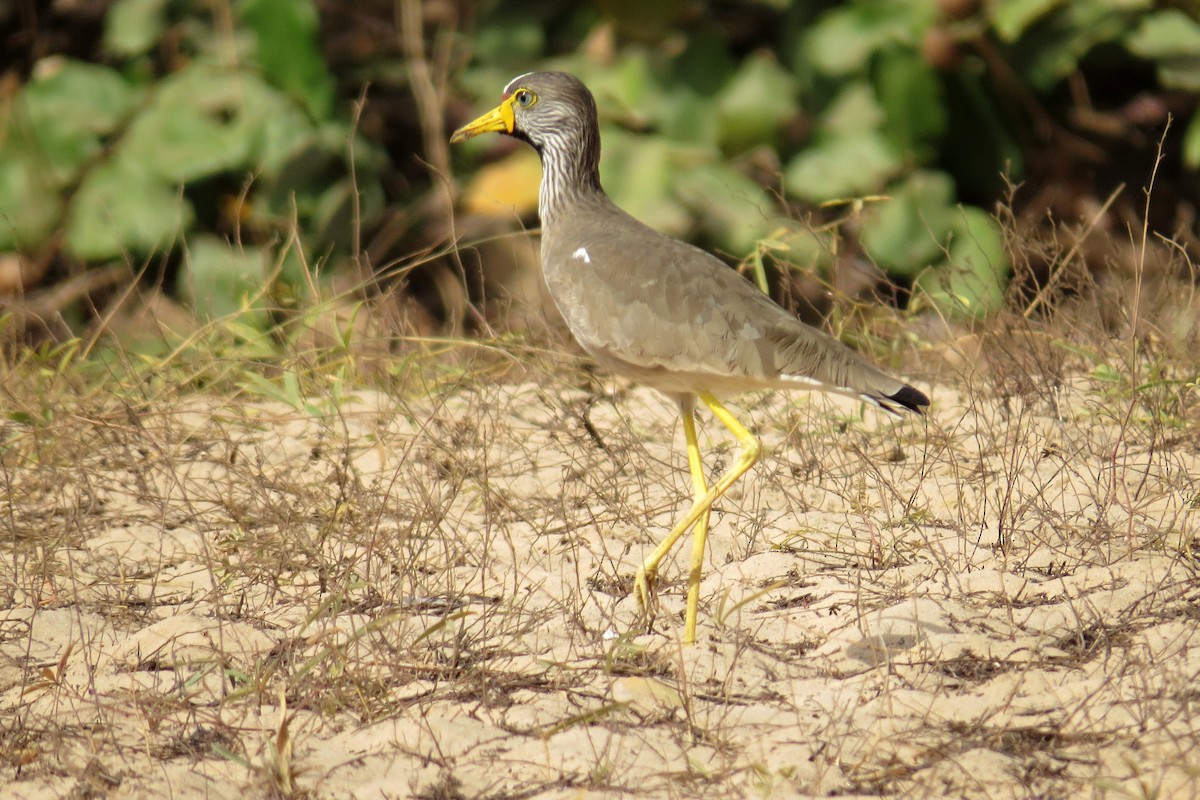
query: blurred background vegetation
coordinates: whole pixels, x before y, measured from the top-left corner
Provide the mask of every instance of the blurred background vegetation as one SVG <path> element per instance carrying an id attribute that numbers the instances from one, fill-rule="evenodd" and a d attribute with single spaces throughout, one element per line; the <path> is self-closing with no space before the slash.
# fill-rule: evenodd
<path id="1" fill-rule="evenodd" d="M 340 309 L 345 325 L 361 324 L 353 310 L 370 303 L 382 337 L 518 327 L 513 321 L 541 318 L 535 247 L 519 231 L 535 227 L 538 165 L 530 148 L 494 135 L 449 149 L 448 132 L 493 105 L 510 77 L 536 68 L 578 73 L 597 95 L 604 129 L 603 180 L 616 202 L 649 224 L 712 249 L 812 320 L 828 312 L 830 288 L 850 297 L 872 296 L 965 322 L 985 318 L 1008 300 L 1032 313 L 1052 295 L 1090 290 L 1108 274 L 1144 268 L 1149 247 L 1155 268 L 1192 276 L 1200 154 L 1200 2 L 1136 0 L 850 0 L 846 2 L 561 0 L 361 0 L 9 0 L 0 6 L 0 324 L 4 342 L 38 343 L 78 336 L 154 349 L 213 320 L 226 320 L 247 340 L 319 307 Z"/>

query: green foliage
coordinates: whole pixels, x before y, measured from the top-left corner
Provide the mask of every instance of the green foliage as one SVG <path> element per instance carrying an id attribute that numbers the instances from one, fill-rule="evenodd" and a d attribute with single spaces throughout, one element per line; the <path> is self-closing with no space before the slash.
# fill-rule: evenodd
<path id="1" fill-rule="evenodd" d="M 66 242 L 70 252 L 83 259 L 100 261 L 118 258 L 124 253 L 148 253 L 171 248 L 194 218 L 191 208 L 181 197 L 178 190 L 145 168 L 144 164 L 128 151 L 92 169 L 76 195 L 66 223 Z"/>
<path id="2" fill-rule="evenodd" d="M 926 62 L 910 47 L 881 54 L 872 75 L 873 87 L 884 114 L 882 131 L 898 150 L 921 162 L 929 161 L 936 155 L 937 145 L 947 128 L 947 113 L 944 107 L 939 78 Z"/>
<path id="3" fill-rule="evenodd" d="M 470 67 L 456 76 L 457 89 L 476 98 L 492 98 L 512 75 L 534 68 L 561 68 L 576 72 L 597 94 L 605 143 L 602 170 L 606 186 L 617 202 L 655 227 L 705 244 L 760 270 L 764 256 L 799 269 L 831 269 L 846 240 L 902 284 L 927 292 L 928 300 L 952 315 L 976 317 L 997 307 L 1009 270 L 1003 239 L 986 211 L 1003 188 L 1045 158 L 1046 130 L 1071 128 L 1079 76 L 1134 73 L 1177 95 L 1200 91 L 1200 22 L 1194 5 L 1149 0 L 843 0 L 824 4 L 780 1 L 737 5 L 737 15 L 696 14 L 693 3 L 491 2 L 463 30 L 438 27 L 446 17 L 423 3 L 427 51 L 452 72 L 471 55 Z M 0 122 L 0 254 L 19 251 L 31 262 L 181 264 L 176 287 L 202 318 L 234 314 L 251 326 L 268 326 L 279 318 L 266 313 L 303 294 L 307 262 L 335 275 L 390 205 L 414 202 L 428 186 L 406 174 L 386 184 L 427 134 L 410 103 L 376 117 L 373 135 L 381 136 L 379 120 L 412 126 L 410 137 L 389 137 L 389 153 L 354 131 L 349 103 L 339 99 L 339 83 L 324 54 L 330 40 L 314 0 L 236 0 L 218 8 L 198 0 L 114 0 L 106 15 L 98 63 L 46 56 L 11 97 Z M 380 50 L 352 65 L 340 81 L 342 99 L 368 80 L 396 96 L 410 90 L 402 56 Z M 1182 120 L 1178 152 L 1185 167 L 1200 168 L 1200 114 Z M 493 144 L 483 139 L 453 151 L 459 177 Z M 403 239 L 396 246 L 403 253 L 430 244 Z M 439 226 L 408 225 L 411 239 Z M 855 207 L 844 219 L 825 206 Z"/>
<path id="4" fill-rule="evenodd" d="M 261 330 L 270 322 L 262 300 L 264 286 L 269 286 L 265 266 L 266 253 L 256 248 L 237 250 L 213 236 L 197 236 L 189 244 L 184 263 L 183 280 L 184 292 L 199 315 L 204 318 L 215 319 L 237 317 L 239 322 Z"/>
<path id="5" fill-rule="evenodd" d="M 1002 278 L 1008 274 L 1008 261 L 994 223 L 978 208 L 958 208 L 953 177 L 935 167 L 951 116 L 943 90 L 944 79 L 920 50 L 924 34 L 939 21 L 935 4 L 922 2 L 880 3 L 860 2 L 841 5 L 820 16 L 802 40 L 809 46 L 797 53 L 795 68 L 811 76 L 815 85 L 839 87 L 824 104 L 815 92 L 810 107 L 816 118 L 812 145 L 795 153 L 785 169 L 785 186 L 796 196 L 817 204 L 851 196 L 884 195 L 889 199 L 871 205 L 863 215 L 859 242 L 875 262 L 894 277 L 916 282 L 942 311 L 959 316 L 977 316 L 995 309 L 1003 297 Z"/>
<path id="6" fill-rule="evenodd" d="M 820 75 L 849 79 L 860 74 L 875 56 L 898 47 L 913 47 L 919 43 L 921 33 L 935 18 L 935 4 L 916 0 L 906 0 L 898 2 L 878 2 L 864 0 L 838 5 L 822 15 L 804 34 L 797 52 L 797 67 L 811 70 Z"/>
<path id="7" fill-rule="evenodd" d="M 1156 64 L 1160 80 L 1164 86 L 1191 91 L 1200 91 L 1200 24 L 1178 10 L 1168 9 L 1144 17 L 1138 27 L 1127 37 L 1126 41 L 1131 52 Z"/>
<path id="8" fill-rule="evenodd" d="M 945 244 L 955 219 L 953 182 L 943 171 L 915 171 L 892 187 L 889 201 L 875 204 L 864 215 L 861 240 L 868 252 L 876 254 L 881 266 L 892 273 L 911 277 L 916 275 L 927 265 L 935 263 L 943 256 Z"/>
<path id="9" fill-rule="evenodd" d="M 239 311 L 250 283 L 262 287 L 261 263 L 297 229 L 304 250 L 345 259 L 357 227 L 371 224 L 383 207 L 377 151 L 365 141 L 356 141 L 353 177 L 346 146 L 354 136 L 346 108 L 334 109 L 335 82 L 317 43 L 318 17 L 312 0 L 241 0 L 232 4 L 234 31 L 226 35 L 206 5 L 188 0 L 117 0 L 108 13 L 103 42 L 110 65 L 87 64 L 59 57 L 44 60 L 17 95 L 3 131 L 4 152 L 0 162 L 0 251 L 19 249 L 34 253 L 63 246 L 68 256 L 87 262 L 122 260 L 140 263 L 150 254 L 186 250 L 184 285 L 201 317 Z M 173 52 L 185 53 L 164 71 L 160 49 L 168 39 Z M 222 241 L 231 229 L 254 245 L 233 249 Z M 356 183 L 365 198 L 354 217 L 348 187 Z M 270 318 L 260 313 L 250 318 L 265 327 Z"/>
<path id="10" fill-rule="evenodd" d="M 119 75 L 105 68 L 74 62 L 51 62 L 28 84 L 16 99 L 3 140 L 4 151 L 0 163 L 0 210 L 4 224 L 0 226 L 0 251 L 35 246 L 49 237 L 65 208 L 64 194 L 83 166 L 102 156 L 107 138 L 137 100 L 137 92 Z"/>
<path id="11" fill-rule="evenodd" d="M 879 131 L 864 130 L 846 134 L 821 138 L 810 148 L 797 154 L 787 166 L 784 175 L 784 185 L 792 195 L 816 203 L 854 196 L 872 194 L 902 169 L 901 156 Z"/>
<path id="12" fill-rule="evenodd" d="M 983 316 L 1001 305 L 1010 268 L 1004 240 L 986 208 L 963 204 L 963 197 L 1000 199 L 1004 176 L 1020 182 L 1048 119 L 1027 113 L 1034 106 L 1062 116 L 1055 124 L 1070 125 L 1070 110 L 1062 108 L 1065 81 L 1096 59 L 1111 71 L 1144 60 L 1154 64 L 1161 87 L 1195 91 L 1200 85 L 1200 27 L 1193 12 L 1161 7 L 1149 0 L 1018 0 L 997 3 L 857 0 L 821 5 L 797 2 L 742 9 L 745 16 L 773 20 L 738 57 L 731 26 L 686 21 L 683 10 L 663 11 L 671 36 L 651 48 L 652 37 L 631 34 L 640 26 L 636 4 L 620 3 L 554 15 L 552 3 L 532 12 L 515 0 L 497 3 L 480 21 L 475 65 L 464 77 L 462 85 L 488 98 L 515 73 L 542 66 L 572 70 L 594 89 L 600 103 L 605 147 L 601 176 L 616 202 L 668 233 L 696 237 L 754 265 L 762 260 L 764 241 L 807 242 L 797 268 L 828 264 L 840 238 L 857 234 L 863 252 L 898 281 L 913 284 L 946 314 L 963 317 Z M 883 196 L 865 208 L 853 227 L 804 229 L 805 207 Z M 1189 124 L 1182 152 L 1189 165 L 1200 166 L 1200 117 Z M 763 151 L 772 153 L 779 167 L 774 177 L 760 169 Z M 596 47 L 610 24 L 612 51 Z M 789 247 L 771 247 L 772 257 L 786 258 Z M 814 242 L 826 254 L 812 257 Z M 529 56 L 513 64 L 516 51 Z"/>
<path id="13" fill-rule="evenodd" d="M 998 3 L 988 9 L 989 21 L 995 20 L 996 31 L 1000 40 L 1012 48 L 1013 64 L 1034 90 L 1048 92 L 1059 82 L 1077 70 L 1082 59 L 1096 46 L 1109 42 L 1118 43 L 1134 24 L 1139 15 L 1151 5 L 1150 0 L 1119 0 L 1101 3 L 1090 0 L 1070 0 L 1056 3 L 1035 2 L 1010 4 L 1022 9 L 1023 13 L 1014 16 L 1006 3 Z"/>
<path id="14" fill-rule="evenodd" d="M 930 270 L 921 273 L 917 283 L 934 304 L 944 311 L 958 317 L 982 317 L 1000 308 L 1003 302 L 1008 274 L 1008 264 L 1004 256 L 1002 235 L 994 219 L 980 209 L 965 207 L 952 221 L 945 257 Z"/>
<path id="15" fill-rule="evenodd" d="M 311 3 L 292 0 L 244 0 L 241 5 L 241 19 L 254 34 L 255 58 L 267 80 L 293 98 L 300 100 L 304 108 L 313 119 L 324 120 L 332 116 L 335 84 L 317 44 L 318 20 L 316 9 Z"/>
<path id="16" fill-rule="evenodd" d="M 761 143 L 776 144 L 782 126 L 794 115 L 797 92 L 797 80 L 771 56 L 761 52 L 747 58 L 717 94 L 713 111 L 717 124 L 717 142 L 725 152 L 739 153 Z"/>

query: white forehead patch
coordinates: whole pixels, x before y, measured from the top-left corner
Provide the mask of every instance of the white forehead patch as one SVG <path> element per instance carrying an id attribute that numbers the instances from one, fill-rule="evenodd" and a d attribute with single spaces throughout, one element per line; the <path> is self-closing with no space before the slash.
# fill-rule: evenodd
<path id="1" fill-rule="evenodd" d="M 573 258 L 580 260 L 586 263 L 591 263 L 590 256 L 584 247 L 581 247 L 572 253 Z"/>
<path id="2" fill-rule="evenodd" d="M 510 95 L 520 83 L 524 79 L 534 73 L 530 72 L 518 76 L 510 81 L 503 91 L 503 95 L 506 97 Z"/>

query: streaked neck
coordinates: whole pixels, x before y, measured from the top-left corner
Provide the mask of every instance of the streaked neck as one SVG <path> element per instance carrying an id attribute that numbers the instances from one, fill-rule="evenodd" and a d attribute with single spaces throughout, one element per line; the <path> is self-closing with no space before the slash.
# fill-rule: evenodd
<path id="1" fill-rule="evenodd" d="M 539 215 L 543 228 L 554 224 L 555 220 L 561 217 L 564 210 L 574 204 L 587 201 L 603 195 L 599 177 L 599 163 L 600 145 L 597 131 L 593 129 L 571 135 L 554 133 L 545 138 L 538 147 L 543 169 L 539 192 Z"/>

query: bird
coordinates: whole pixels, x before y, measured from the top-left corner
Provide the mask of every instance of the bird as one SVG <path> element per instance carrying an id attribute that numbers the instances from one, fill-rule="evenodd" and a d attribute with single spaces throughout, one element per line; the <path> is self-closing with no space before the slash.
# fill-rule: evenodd
<path id="1" fill-rule="evenodd" d="M 538 71 L 517 76 L 504 87 L 499 105 L 453 132 L 451 144 L 493 131 L 527 142 L 539 154 L 542 168 L 537 207 L 541 225 L 540 259 L 546 287 L 575 339 L 600 367 L 658 390 L 677 403 L 682 420 L 693 491 L 692 505 L 642 563 L 635 575 L 634 590 L 639 610 L 652 627 L 654 611 L 653 587 L 662 561 L 689 530 L 693 530 L 683 642 L 695 644 L 701 579 L 711 506 L 759 460 L 761 443 L 718 398 L 756 389 L 819 390 L 854 397 L 894 414 L 906 411 L 920 413 L 931 403 L 924 393 L 871 364 L 865 357 L 826 333 L 799 320 L 713 254 L 650 228 L 619 208 L 606 194 L 600 182 L 600 133 L 595 98 L 582 81 L 566 72 Z M 710 485 L 704 471 L 694 420 L 698 400 L 739 442 L 738 459 Z"/>

